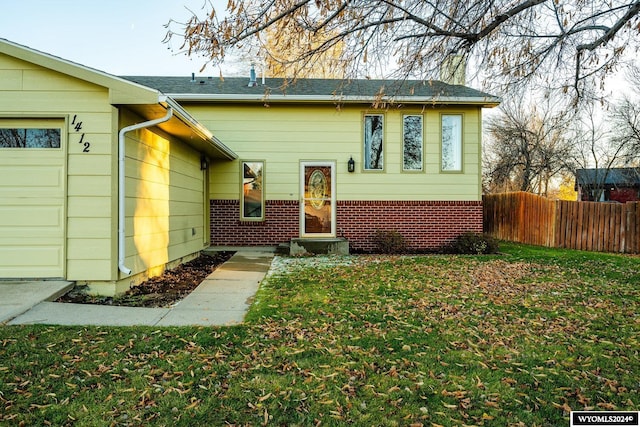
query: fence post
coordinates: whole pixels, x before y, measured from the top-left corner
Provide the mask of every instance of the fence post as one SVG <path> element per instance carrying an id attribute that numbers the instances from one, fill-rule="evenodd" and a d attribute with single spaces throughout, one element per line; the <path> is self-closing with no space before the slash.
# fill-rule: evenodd
<path id="1" fill-rule="evenodd" d="M 558 206 L 559 200 L 554 200 L 550 205 L 550 211 L 549 220 L 551 223 L 550 231 L 550 235 L 548 239 L 548 247 L 556 248 L 556 236 L 558 224 L 557 226 L 558 219 L 557 216 Z"/>
<path id="2" fill-rule="evenodd" d="M 635 202 L 635 209 L 633 209 L 632 218 L 633 230 L 632 237 L 632 241 L 634 245 L 633 253 L 640 253 L 640 202 Z"/>
<path id="3" fill-rule="evenodd" d="M 624 253 L 640 253 L 640 202 L 627 202 L 625 205 L 625 236 L 626 234 Z"/>
<path id="4" fill-rule="evenodd" d="M 635 202 L 635 209 L 633 209 L 633 225 L 634 223 L 633 231 L 634 229 L 633 235 L 634 249 L 634 253 L 640 253 L 640 202 Z"/>

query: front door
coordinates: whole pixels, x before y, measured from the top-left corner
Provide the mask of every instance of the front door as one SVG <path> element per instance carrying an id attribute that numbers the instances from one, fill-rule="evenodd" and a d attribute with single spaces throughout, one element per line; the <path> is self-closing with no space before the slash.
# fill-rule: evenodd
<path id="1" fill-rule="evenodd" d="M 301 162 L 301 193 L 302 197 L 300 209 L 300 221 L 301 237 L 336 237 L 335 178 L 335 162 Z"/>

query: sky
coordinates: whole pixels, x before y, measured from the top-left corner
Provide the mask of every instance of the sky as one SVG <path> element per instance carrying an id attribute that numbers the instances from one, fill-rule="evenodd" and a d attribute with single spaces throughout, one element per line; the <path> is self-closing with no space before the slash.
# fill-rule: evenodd
<path id="1" fill-rule="evenodd" d="M 0 0 L 2 11 L 0 15 L 0 37 L 55 56 L 115 75 L 189 76 L 193 73 L 200 74 L 200 70 L 206 61 L 200 57 L 189 57 L 179 51 L 179 41 L 168 45 L 162 42 L 167 32 L 165 26 L 171 19 L 184 23 L 194 12 L 201 14 L 204 4 L 211 2 L 219 13 L 223 13 L 228 0 Z M 224 76 L 249 75 L 244 64 L 235 64 L 229 58 L 221 69 L 208 66 L 202 74 L 218 76 L 221 72 Z M 614 75 L 609 81 L 609 87 L 616 93 L 621 93 L 620 87 L 624 84 L 623 78 Z M 480 87 L 476 81 L 469 81 L 470 86 Z"/>
<path id="2" fill-rule="evenodd" d="M 180 43 L 172 43 L 173 52 L 167 44 L 161 43 L 168 30 L 164 27 L 171 19 L 184 23 L 192 14 L 190 10 L 197 13 L 202 11 L 205 0 L 0 0 L 2 11 L 0 15 L 0 37 L 19 44 L 115 75 L 127 75 L 190 76 L 193 71 L 197 74 L 206 60 L 197 57 L 191 58 L 177 52 Z M 211 0 L 221 13 L 227 0 Z M 210 67 L 203 73 L 219 75 L 219 69 Z M 230 75 L 224 68 L 225 75 Z"/>

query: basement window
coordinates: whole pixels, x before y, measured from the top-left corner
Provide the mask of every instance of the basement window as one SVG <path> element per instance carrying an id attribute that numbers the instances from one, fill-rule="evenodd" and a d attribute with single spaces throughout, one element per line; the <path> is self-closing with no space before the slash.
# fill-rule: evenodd
<path id="1" fill-rule="evenodd" d="M 264 161 L 242 161 L 242 169 L 241 214 L 241 220 L 250 221 L 264 221 Z"/>

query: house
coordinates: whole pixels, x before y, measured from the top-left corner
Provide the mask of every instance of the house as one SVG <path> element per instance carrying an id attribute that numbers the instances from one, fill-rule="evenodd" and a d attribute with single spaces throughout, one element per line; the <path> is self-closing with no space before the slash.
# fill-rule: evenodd
<path id="1" fill-rule="evenodd" d="M 640 168 L 601 168 L 597 169 L 580 169 L 576 170 L 576 178 L 575 189 L 578 193 L 578 201 L 585 201 L 616 202 L 623 203 L 640 200 Z"/>
<path id="2" fill-rule="evenodd" d="M 301 80 L 289 85 L 281 79 L 266 79 L 265 83 L 251 82 L 249 78 L 192 78 L 186 77 L 126 77 L 135 83 L 157 89 L 174 99 L 239 155 L 238 162 L 214 162 L 210 168 L 211 242 L 215 245 L 270 245 L 297 237 L 345 237 L 354 251 L 375 251 L 371 237 L 376 229 L 397 230 L 407 238 L 411 247 L 425 249 L 437 247 L 465 231 L 482 231 L 482 219 L 480 171 L 482 108 L 498 105 L 496 98 L 466 87 L 448 85 L 441 82 L 360 80 L 348 82 L 318 79 Z M 246 183 L 255 180 L 248 170 L 261 172 L 261 184 L 247 197 Z M 253 203 L 259 197 L 262 210 L 246 209 L 247 203 Z"/>
<path id="3" fill-rule="evenodd" d="M 91 285 L 98 293 L 116 293 L 169 266 L 187 260 L 209 245 L 208 172 L 202 168 L 204 160 L 225 162 L 235 160 L 238 155 L 222 143 L 175 101 L 156 90 L 0 39 L 0 278 L 60 278 Z"/>
<path id="4" fill-rule="evenodd" d="M 0 278 L 62 278 L 90 286 L 94 292 L 116 293 L 191 257 L 210 245 L 254 246 L 275 245 L 295 239 L 347 239 L 352 251 L 375 251 L 372 235 L 379 229 L 400 231 L 414 249 L 435 248 L 465 231 L 482 231 L 481 170 L 482 109 L 497 106 L 500 99 L 470 88 L 433 81 L 303 80 L 287 85 L 284 80 L 268 79 L 263 83 L 248 78 L 175 77 L 116 77 L 0 38 Z"/>

